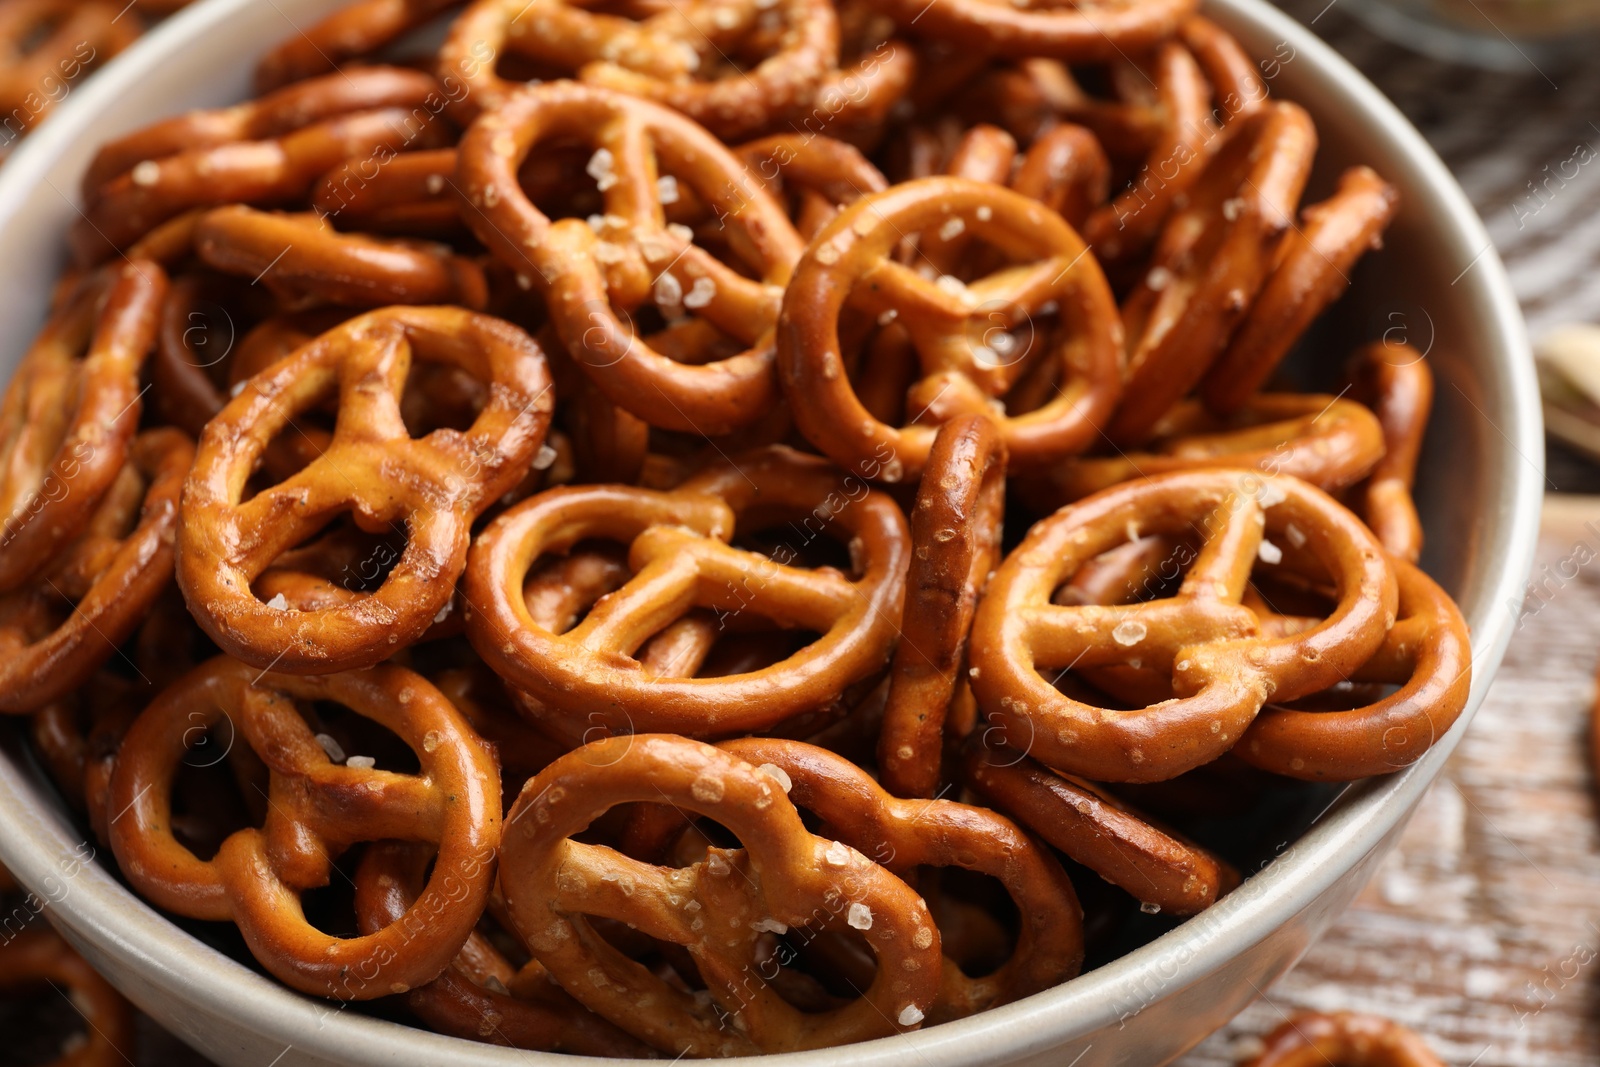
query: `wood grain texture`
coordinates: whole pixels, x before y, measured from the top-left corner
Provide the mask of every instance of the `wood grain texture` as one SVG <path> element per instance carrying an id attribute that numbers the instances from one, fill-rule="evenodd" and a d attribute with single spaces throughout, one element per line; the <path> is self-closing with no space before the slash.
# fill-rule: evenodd
<path id="1" fill-rule="evenodd" d="M 1573 1067 L 1600 1063 L 1600 906 L 1600 832 L 1588 759 L 1588 728 L 1600 619 L 1600 497 L 1554 496 L 1547 502 L 1531 594 L 1497 680 L 1463 742 L 1389 858 L 1355 904 L 1299 965 L 1226 1029 L 1180 1061 L 1181 1067 L 1227 1067 L 1257 1048 L 1254 1041 L 1297 1009 L 1368 1011 L 1390 1016 L 1423 1034 L 1452 1067 Z"/>

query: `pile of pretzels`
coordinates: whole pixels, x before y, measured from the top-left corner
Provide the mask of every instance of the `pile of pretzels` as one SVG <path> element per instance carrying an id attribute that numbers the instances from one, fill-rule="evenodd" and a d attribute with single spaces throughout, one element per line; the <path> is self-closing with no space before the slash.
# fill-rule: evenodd
<path id="1" fill-rule="evenodd" d="M 1065 6 L 984 0 L 360 0 L 266 54 L 252 102 L 164 119 L 104 145 L 86 170 L 67 274 L 0 407 L 0 712 L 30 716 L 36 753 L 137 893 L 174 917 L 234 925 L 259 966 L 295 990 L 343 1002 L 380 1000 L 437 1031 L 518 1047 L 612 1056 L 725 1056 L 826 1047 L 959 1019 L 1072 979 L 1123 909 L 1192 916 L 1239 883 L 1234 866 L 1131 801 L 1181 822 L 1209 796 L 1236 799 L 1270 777 L 1341 782 L 1408 766 L 1452 725 L 1468 696 L 1471 646 L 1458 608 L 1416 564 L 1423 537 L 1410 493 L 1433 391 L 1425 354 L 1381 339 L 1321 374 L 1327 394 L 1289 390 L 1278 365 L 1347 284 L 1398 208 L 1394 189 L 1363 166 L 1305 205 L 1317 136 L 1306 111 L 1267 92 L 1288 54 L 1257 60 L 1185 0 L 1101 0 Z M 415 51 L 434 21 L 444 44 Z"/>

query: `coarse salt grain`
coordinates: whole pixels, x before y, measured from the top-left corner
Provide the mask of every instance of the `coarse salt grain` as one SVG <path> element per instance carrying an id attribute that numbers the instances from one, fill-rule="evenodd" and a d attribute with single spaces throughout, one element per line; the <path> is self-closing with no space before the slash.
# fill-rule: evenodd
<path id="1" fill-rule="evenodd" d="M 284 594 L 280 592 L 270 599 L 267 603 L 267 607 L 280 611 L 284 611 L 288 610 L 288 604 Z"/>
<path id="2" fill-rule="evenodd" d="M 345 753 L 335 738 L 325 733 L 315 734 L 315 739 L 322 748 L 330 761 L 336 763 L 343 763 L 345 759 Z"/>
<path id="3" fill-rule="evenodd" d="M 136 165 L 132 170 L 130 176 L 133 183 L 138 186 L 145 187 L 152 186 L 160 180 L 161 172 L 159 164 L 150 160 L 145 160 Z"/>
<path id="4" fill-rule="evenodd" d="M 357 755 L 348 757 L 345 761 L 345 765 L 352 768 L 364 770 L 370 770 L 374 768 L 376 762 L 374 757 Z"/>
<path id="5" fill-rule="evenodd" d="M 824 852 L 824 859 L 831 866 L 841 867 L 849 864 L 851 857 L 851 848 L 839 842 L 832 842 Z"/>
<path id="6" fill-rule="evenodd" d="M 864 931 L 872 929 L 873 923 L 873 916 L 869 906 L 857 902 L 851 904 L 847 912 L 847 924 L 853 928 Z"/>
<path id="7" fill-rule="evenodd" d="M 1147 636 L 1148 628 L 1146 624 L 1134 619 L 1126 619 L 1117 625 L 1112 632 L 1112 637 L 1121 646 L 1131 646 L 1139 644 Z"/>
<path id="8" fill-rule="evenodd" d="M 938 229 L 938 235 L 942 240 L 949 241 L 960 235 L 965 230 L 965 221 L 959 216 L 948 220 Z"/>
<path id="9" fill-rule="evenodd" d="M 787 795 L 792 788 L 792 780 L 783 768 L 771 763 L 765 763 L 757 766 L 757 771 L 774 779 Z"/>
<path id="10" fill-rule="evenodd" d="M 595 150 L 586 167 L 586 173 L 596 181 L 598 189 L 603 192 L 615 185 L 618 179 L 613 169 L 614 165 L 614 157 L 610 150 L 603 148 Z"/>
<path id="11" fill-rule="evenodd" d="M 752 930 L 759 932 L 768 932 L 776 934 L 785 934 L 788 930 L 788 925 L 773 918 L 764 918 L 750 924 Z"/>
<path id="12" fill-rule="evenodd" d="M 1263 563 L 1272 564 L 1277 564 L 1281 562 L 1283 555 L 1282 550 L 1271 542 L 1264 539 L 1258 544 L 1257 556 Z"/>
<path id="13" fill-rule="evenodd" d="M 682 304 L 687 308 L 695 309 L 702 308 L 710 304 L 716 293 L 716 283 L 709 277 L 700 277 L 695 280 L 688 293 L 683 296 Z"/>
<path id="14" fill-rule="evenodd" d="M 908 1005 L 898 1014 L 898 1022 L 900 1026 L 908 1027 L 916 1025 L 922 1022 L 924 1018 L 924 1013 L 914 1005 Z"/>
<path id="15" fill-rule="evenodd" d="M 1306 544 L 1306 536 L 1294 523 L 1288 523 L 1285 528 L 1285 536 L 1293 546 L 1297 548 L 1302 547 Z"/>
<path id="16" fill-rule="evenodd" d="M 1169 286 L 1174 279 L 1172 271 L 1162 266 L 1156 266 L 1149 271 L 1146 277 L 1146 284 L 1149 289 L 1156 292 L 1162 291 Z"/>
<path id="17" fill-rule="evenodd" d="M 677 306 L 681 304 L 683 299 L 683 292 L 681 284 L 673 274 L 667 272 L 660 275 L 657 279 L 654 286 L 654 296 L 657 306 Z"/>
<path id="18" fill-rule="evenodd" d="M 663 175 L 657 178 L 657 198 L 662 205 L 678 203 L 680 196 L 677 179 L 670 175 Z"/>

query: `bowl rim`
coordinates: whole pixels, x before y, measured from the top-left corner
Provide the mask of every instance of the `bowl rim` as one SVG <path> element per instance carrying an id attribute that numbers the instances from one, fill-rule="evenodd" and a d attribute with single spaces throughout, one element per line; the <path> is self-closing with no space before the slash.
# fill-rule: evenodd
<path id="1" fill-rule="evenodd" d="M 817 1051 L 738 1059 L 735 1063 L 781 1067 L 855 1067 L 910 1053 L 924 1067 L 1021 1059 L 1119 1022 L 1128 1004 L 1141 1005 L 1222 971 L 1231 960 L 1309 907 L 1404 820 L 1443 766 L 1482 701 L 1514 630 L 1515 612 L 1489 609 L 1520 603 L 1524 580 L 1532 567 L 1543 487 L 1543 437 L 1538 392 L 1521 313 L 1498 255 L 1468 199 L 1430 146 L 1377 88 L 1310 30 L 1262 0 L 1207 0 L 1207 12 L 1228 25 L 1287 42 L 1318 71 L 1335 108 L 1358 114 L 1418 168 L 1448 224 L 1445 235 L 1466 255 L 1481 249 L 1462 277 L 1494 326 L 1487 346 L 1508 356 L 1497 364 L 1506 419 L 1497 429 L 1521 459 L 1501 500 L 1502 554 L 1472 624 L 1474 674 L 1467 708 L 1450 732 L 1414 765 L 1396 774 L 1350 785 L 1300 838 L 1218 904 L 1131 953 L 1062 985 L 966 1019 L 913 1033 Z M 47 911 L 70 933 L 127 965 L 154 992 L 233 1017 L 241 1028 L 283 1041 L 285 1047 L 352 1064 L 440 1061 L 489 1067 L 534 1062 L 569 1063 L 575 1059 L 487 1045 L 355 1014 L 329 1027 L 345 1006 L 302 996 L 189 936 L 171 937 L 175 927 L 98 865 L 86 864 Z M 0 230 L 13 223 L 26 196 L 109 101 L 185 47 L 203 47 L 206 34 L 252 0 L 203 0 L 167 20 L 71 93 L 48 122 L 23 142 L 0 172 Z M 81 847 L 82 838 L 54 804 L 45 820 L 0 818 L 0 860 L 42 898 L 63 857 Z M 25 811 L 39 799 L 8 760 L 0 758 L 0 810 Z M 1152 999 L 1144 979 L 1179 965 L 1184 973 Z"/>

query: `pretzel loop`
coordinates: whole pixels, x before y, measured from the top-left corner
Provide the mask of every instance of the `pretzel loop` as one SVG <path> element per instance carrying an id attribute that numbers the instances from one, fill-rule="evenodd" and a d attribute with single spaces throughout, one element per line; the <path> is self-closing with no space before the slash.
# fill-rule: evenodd
<path id="1" fill-rule="evenodd" d="M 809 834 L 775 778 L 733 755 L 682 737 L 645 734 L 596 742 L 563 757 L 529 782 L 508 816 L 511 826 L 501 860 L 501 883 L 511 920 L 537 958 L 569 992 L 591 1009 L 661 1050 L 703 1056 L 788 1051 L 829 1046 L 915 1028 L 937 997 L 940 979 L 940 939 L 921 899 L 902 882 L 849 846 Z M 808 936 L 843 926 L 858 904 L 875 918 L 863 936 L 878 958 L 877 975 L 860 997 L 828 1012 L 803 1013 L 778 996 L 756 950 L 766 931 L 793 930 Z M 609 808 L 628 802 L 663 803 L 718 821 L 742 843 L 742 850 L 713 849 L 692 866 L 670 870 L 638 862 L 610 849 L 570 840 Z M 623 955 L 593 931 L 590 916 L 627 922 L 654 939 L 685 947 L 727 1023 L 720 1026 L 718 1013 Z"/>
<path id="2" fill-rule="evenodd" d="M 1349 676 L 1377 650 L 1394 618 L 1397 597 L 1394 572 L 1366 527 L 1329 497 L 1298 479 L 1219 471 L 1200 471 L 1164 475 L 1115 487 L 1068 507 L 1038 524 L 999 568 L 979 607 L 970 641 L 974 691 L 983 710 L 1015 746 L 1027 748 L 1045 765 L 1098 781 L 1162 781 L 1213 759 L 1233 746 L 1267 700 L 1290 700 L 1327 688 Z M 1117 606 L 1051 604 L 1051 594 L 1086 562 L 1142 534 L 1183 534 L 1197 526 L 1203 542 L 1175 597 Z M 1239 603 L 1265 537 L 1303 543 L 1335 586 L 1337 604 L 1330 617 L 1299 633 L 1270 637 L 1259 634 L 1256 615 Z M 1170 674 L 1175 699 L 1125 713 L 1092 706 L 1058 692 L 1048 681 L 1067 669 L 1131 664 Z"/>
<path id="3" fill-rule="evenodd" d="M 1466 704 L 1471 682 L 1471 647 L 1466 625 L 1448 595 L 1417 567 L 1398 558 L 1394 563 L 1399 589 L 1398 618 L 1372 659 L 1352 675 L 1352 681 L 1397 684 L 1399 690 L 1369 705 L 1341 711 L 1305 711 L 1268 705 L 1244 734 L 1234 752 L 1248 763 L 1274 773 L 1302 779 L 1346 781 L 1395 771 L 1416 762 L 1453 724 Z"/>
<path id="4" fill-rule="evenodd" d="M 44 928 L 11 933 L 0 950 L 0 993 L 27 994 L 39 987 L 46 987 L 67 998 L 87 1024 L 82 1043 L 74 1048 L 68 1044 L 62 1055 L 41 1067 L 118 1067 L 128 1062 L 124 1051 L 136 1047 L 135 1015 L 131 1004 L 53 930 Z"/>
<path id="5" fill-rule="evenodd" d="M 185 492 L 178 546 L 178 581 L 197 620 L 225 651 L 258 666 L 303 673 L 328 672 L 376 663 L 422 634 L 446 605 L 464 563 L 473 519 L 523 477 L 543 439 L 553 407 L 545 361 L 533 340 L 506 322 L 454 308 L 389 308 L 348 320 L 257 375 L 205 429 Z M 282 554 L 347 510 L 364 530 L 405 530 L 407 544 L 379 589 L 350 603 L 306 612 L 262 603 L 250 585 Z M 413 440 L 401 418 L 398 401 L 414 359 L 457 367 L 488 385 L 488 399 L 469 430 L 439 429 Z M 271 441 L 308 408 L 337 394 L 339 411 L 332 439 L 316 460 L 286 480 L 243 501 L 245 483 Z"/>
<path id="6" fill-rule="evenodd" d="M 488 894 L 500 835 L 499 779 L 492 755 L 449 702 L 421 676 L 395 666 L 309 678 L 262 671 L 220 656 L 186 675 L 161 695 L 132 725 L 122 745 L 111 781 L 111 809 L 125 813 L 111 823 L 111 842 L 121 868 L 142 894 L 164 909 L 191 918 L 235 921 L 257 960 L 282 981 L 304 992 L 351 1001 L 386 996 L 431 981 L 455 956 L 481 914 Z M 260 829 L 241 829 L 227 838 L 213 859 L 200 860 L 172 836 L 170 803 L 174 779 L 188 750 L 222 722 L 230 722 L 236 743 L 246 743 L 270 768 L 267 815 Z M 335 858 L 358 842 L 389 839 L 437 844 L 439 854 L 426 890 L 403 920 L 354 938 L 336 938 L 311 927 L 301 912 L 300 893 L 327 883 Z M 397 735 L 422 764 L 415 775 L 333 764 L 296 707 L 297 700 L 337 702 Z"/>

